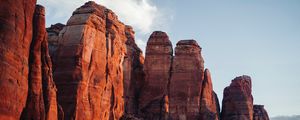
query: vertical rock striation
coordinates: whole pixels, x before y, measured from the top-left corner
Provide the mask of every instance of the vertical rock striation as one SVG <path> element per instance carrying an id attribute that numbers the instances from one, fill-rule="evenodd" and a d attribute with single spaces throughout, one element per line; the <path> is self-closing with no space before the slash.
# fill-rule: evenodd
<path id="1" fill-rule="evenodd" d="M 123 64 L 124 84 L 124 95 L 125 109 L 125 113 L 130 115 L 139 113 L 138 112 L 138 100 L 140 93 L 141 88 L 144 81 L 144 74 L 143 70 L 144 58 L 141 49 L 136 45 L 134 36 L 134 32 L 131 26 L 126 26 L 126 32 L 125 30 L 127 40 L 126 43 L 126 53 Z"/>
<path id="2" fill-rule="evenodd" d="M 2 0 L 0 6 L 0 89 L 1 87 L 0 96 L 0 119 L 7 120 L 15 120 L 20 118 L 22 111 L 26 104 L 26 100 L 28 91 L 28 85 L 29 61 L 28 63 L 30 45 L 32 38 L 32 24 L 33 16 L 35 8 L 36 0 Z"/>
<path id="3" fill-rule="evenodd" d="M 175 50 L 175 55 L 172 67 L 173 68 L 172 75 L 170 83 L 169 104 L 170 115 L 171 119 L 180 120 L 194 120 L 199 119 L 200 105 L 201 94 L 202 86 L 204 75 L 204 63 L 203 59 L 201 55 L 201 48 L 195 40 L 182 40 L 177 43 Z"/>
<path id="4" fill-rule="evenodd" d="M 56 69 L 54 73 L 54 78 L 58 88 L 58 100 L 64 111 L 66 119 L 84 119 L 88 120 L 93 119 L 100 119 L 104 120 L 113 119 L 118 119 L 122 116 L 124 111 L 123 88 L 123 69 L 122 64 L 126 49 L 125 46 L 126 37 L 125 32 L 125 26 L 123 23 L 119 22 L 117 16 L 110 10 L 93 2 L 87 2 L 86 4 L 77 9 L 69 20 L 67 24 L 60 33 L 59 38 L 59 46 L 56 60 Z"/>
<path id="5" fill-rule="evenodd" d="M 267 112 L 264 108 L 264 105 L 254 105 L 253 108 L 253 120 L 269 120 L 269 117 Z"/>
<path id="6" fill-rule="evenodd" d="M 219 120 L 219 113 L 220 111 L 218 99 L 215 93 L 214 93 L 212 84 L 211 75 L 208 69 L 206 69 L 204 73 L 204 78 L 202 87 L 202 91 L 200 105 L 200 120 Z"/>
<path id="7" fill-rule="evenodd" d="M 253 99 L 251 91 L 252 91 L 251 84 L 251 78 L 248 76 L 244 76 L 246 75 L 238 77 L 237 77 L 233 80 L 232 81 L 230 85 L 224 89 L 222 105 L 221 119 L 224 120 L 253 120 Z"/>
<path id="8" fill-rule="evenodd" d="M 56 88 L 52 76 L 52 65 L 49 54 L 48 47 L 47 35 L 45 27 L 45 9 L 43 6 L 37 5 L 35 9 L 33 20 L 33 38 L 30 46 L 29 65 L 28 90 L 27 103 L 25 108 L 23 111 L 21 119 L 43 120 L 48 119 L 46 120 L 53 119 L 57 119 L 57 109 L 56 92 Z"/>
<path id="9" fill-rule="evenodd" d="M 167 101 L 168 95 L 168 88 L 172 63 L 172 53 L 173 55 L 172 45 L 166 33 L 159 31 L 154 31 L 151 35 L 147 43 L 146 54 L 144 66 L 145 78 L 145 82 L 143 87 L 141 93 L 139 101 L 139 108 L 141 111 L 144 118 L 151 120 L 156 119 L 154 120 L 165 119 L 168 115 L 168 105 Z"/>
<path id="10" fill-rule="evenodd" d="M 59 34 L 61 30 L 65 27 L 65 25 L 60 23 L 55 23 L 57 24 L 52 25 L 48 28 L 46 29 L 48 34 L 48 43 L 49 51 L 52 61 L 52 62 L 55 67 L 55 61 L 54 61 L 56 57 L 58 48 L 59 46 Z"/>

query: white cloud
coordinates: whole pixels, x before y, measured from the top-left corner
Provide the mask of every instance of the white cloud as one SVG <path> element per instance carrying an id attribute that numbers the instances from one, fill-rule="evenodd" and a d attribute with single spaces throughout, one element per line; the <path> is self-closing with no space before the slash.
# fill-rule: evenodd
<path id="1" fill-rule="evenodd" d="M 165 21 L 161 12 L 156 5 L 150 4 L 150 0 L 98 0 L 94 2 L 96 2 L 101 4 L 112 10 L 118 15 L 120 20 L 126 24 L 133 26 L 137 32 L 141 34 L 145 34 L 153 31 L 153 29 L 157 29 L 162 23 L 160 22 Z M 82 5 L 89 0 L 38 0 L 38 3 L 44 5 L 46 8 L 47 25 L 53 24 L 59 22 L 65 23 L 69 18 L 74 10 Z"/>
<path id="2" fill-rule="evenodd" d="M 161 30 L 168 31 L 169 24 L 172 19 L 172 14 L 167 14 L 166 8 L 160 8 L 156 5 L 152 3 L 154 1 L 148 0 L 95 0 L 96 3 L 103 5 L 115 12 L 118 16 L 120 21 L 121 21 L 125 24 L 130 25 L 134 28 L 136 35 L 136 42 L 139 47 L 144 51 L 146 46 L 146 42 L 148 38 L 152 31 L 157 30 Z M 46 10 L 46 20 L 47 26 L 57 23 L 66 23 L 72 14 L 75 9 L 81 6 L 86 2 L 91 0 L 37 0 L 37 3 L 45 6 Z"/>

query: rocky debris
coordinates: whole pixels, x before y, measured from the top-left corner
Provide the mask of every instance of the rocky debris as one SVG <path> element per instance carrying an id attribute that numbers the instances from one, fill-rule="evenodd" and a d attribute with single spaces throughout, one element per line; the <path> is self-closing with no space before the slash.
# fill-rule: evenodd
<path id="1" fill-rule="evenodd" d="M 253 120 L 253 99 L 251 91 L 252 91 L 251 79 L 249 76 L 243 75 L 245 76 L 240 76 L 235 78 L 231 83 L 230 86 L 229 86 L 224 89 L 222 105 L 221 119 L 224 120 Z"/>
<path id="2" fill-rule="evenodd" d="M 59 35 L 59 48 L 57 54 L 56 63 L 56 69 L 54 73 L 54 79 L 58 89 L 58 100 L 62 107 L 65 114 L 65 119 L 83 119 L 87 120 L 94 119 L 99 119 L 104 120 L 113 119 L 117 120 L 123 115 L 124 111 L 123 88 L 123 69 L 122 65 L 126 50 L 125 43 L 127 39 L 125 33 L 125 25 L 119 21 L 116 15 L 110 10 L 93 2 L 88 2 L 76 10 L 71 17 Z"/>
<path id="3" fill-rule="evenodd" d="M 171 119 L 188 120 L 194 120 L 199 119 L 200 105 L 202 85 L 204 76 L 204 63 L 203 59 L 201 55 L 201 48 L 195 40 L 182 40 L 177 43 L 175 50 L 175 56 L 173 61 L 172 70 L 172 75 L 170 83 L 169 96 L 169 105 L 170 117 Z"/>
<path id="4" fill-rule="evenodd" d="M 200 119 L 203 120 L 219 120 L 220 118 L 219 114 L 220 111 L 218 99 L 216 94 L 214 93 L 212 84 L 211 75 L 208 69 L 206 69 L 204 73 L 204 78 L 202 88 L 201 100 L 200 103 L 201 103 L 200 108 Z"/>
<path id="5" fill-rule="evenodd" d="M 170 79 L 170 75 L 172 63 L 173 53 L 171 41 L 165 32 L 155 31 L 151 35 L 147 43 L 145 61 L 144 66 L 145 78 L 145 82 L 142 88 L 141 94 L 139 100 L 139 108 L 145 119 L 154 120 L 163 119 L 168 116 L 168 108 L 165 108 L 169 105 L 167 104 L 168 92 L 168 87 Z"/>
<path id="6" fill-rule="evenodd" d="M 124 85 L 124 100 L 125 106 L 124 104 L 125 109 L 125 113 L 130 114 L 137 114 L 138 112 L 138 100 L 142 84 L 143 84 L 144 80 L 144 74 L 143 70 L 144 58 L 142 52 L 142 50 L 136 45 L 134 36 L 134 32 L 131 26 L 126 26 L 126 28 L 125 32 L 127 40 L 126 41 L 126 53 L 124 59 L 123 65 Z"/>
<path id="7" fill-rule="evenodd" d="M 1 0 L 0 9 L 0 72 L 0 89 L 1 87 L 0 96 L 0 120 L 13 120 L 20 119 L 21 114 L 26 104 L 27 97 L 28 91 L 28 85 L 29 61 L 29 54 L 30 46 L 32 39 L 32 35 L 33 17 L 35 9 L 36 0 Z"/>
<path id="8" fill-rule="evenodd" d="M 269 117 L 267 112 L 264 108 L 264 105 L 254 105 L 253 108 L 253 120 L 269 120 Z"/>
<path id="9" fill-rule="evenodd" d="M 53 61 L 56 57 L 55 55 L 58 55 L 55 53 L 57 53 L 59 41 L 58 42 L 59 38 L 59 34 L 61 30 L 65 27 L 65 25 L 60 23 L 55 23 L 57 24 L 52 25 L 48 28 L 46 29 L 48 34 L 48 43 L 49 51 L 51 58 L 53 63 L 55 63 L 55 61 Z"/>

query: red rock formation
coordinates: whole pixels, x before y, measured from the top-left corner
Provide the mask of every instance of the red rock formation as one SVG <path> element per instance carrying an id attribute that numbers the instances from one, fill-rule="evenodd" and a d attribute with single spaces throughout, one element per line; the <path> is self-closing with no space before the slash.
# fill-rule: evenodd
<path id="1" fill-rule="evenodd" d="M 251 78 L 248 76 L 244 76 L 246 75 L 238 77 L 237 77 L 231 82 L 230 86 L 229 86 L 224 89 L 222 105 L 221 119 L 224 120 L 253 120 L 253 98 L 251 92 Z"/>
<path id="2" fill-rule="evenodd" d="M 46 120 L 53 119 L 57 119 L 57 109 L 56 92 L 56 88 L 52 78 L 52 65 L 49 54 L 47 36 L 45 26 L 45 10 L 43 6 L 37 5 L 35 9 L 35 12 L 33 20 L 33 37 L 30 48 L 29 63 L 28 94 L 26 107 L 23 111 L 21 119 L 36 119 L 41 120 L 48 119 Z"/>
<path id="3" fill-rule="evenodd" d="M 127 39 L 126 44 L 126 53 L 123 64 L 124 84 L 124 95 L 125 109 L 125 113 L 128 114 L 137 114 L 138 112 L 138 101 L 139 95 L 142 85 L 144 81 L 144 74 L 143 70 L 144 58 L 141 49 L 136 45 L 134 37 L 134 32 L 131 26 L 126 26 L 126 31 L 125 31 Z"/>
<path id="4" fill-rule="evenodd" d="M 126 39 L 125 32 L 125 25 L 117 20 L 117 16 L 111 11 L 102 6 L 98 5 L 93 2 L 87 2 L 86 4 L 77 9 L 69 20 L 66 27 L 60 32 L 59 41 L 59 47 L 58 51 L 56 69 L 54 73 L 54 77 L 58 88 L 58 102 L 61 104 L 65 114 L 65 119 L 86 119 L 84 120 L 97 119 L 105 120 L 112 119 L 118 119 L 122 116 L 124 111 L 123 88 L 123 71 L 122 64 L 125 53 L 125 43 Z"/>
<path id="5" fill-rule="evenodd" d="M 204 73 L 204 78 L 202 88 L 201 100 L 200 103 L 201 103 L 200 108 L 200 120 L 219 120 L 219 106 L 218 99 L 216 95 L 213 91 L 213 89 L 211 77 L 210 73 L 208 69 L 206 69 Z"/>
<path id="6" fill-rule="evenodd" d="M 143 87 L 141 93 L 139 101 L 139 108 L 141 111 L 145 119 L 155 120 L 162 119 L 163 119 L 168 116 L 167 114 L 169 109 L 165 107 L 166 101 L 165 102 L 165 97 L 167 97 L 168 93 L 168 88 L 170 76 L 170 72 L 172 63 L 172 53 L 173 55 L 172 45 L 166 33 L 160 31 L 156 31 L 151 34 L 147 44 L 145 61 L 144 66 L 145 78 L 145 82 Z"/>
<path id="7" fill-rule="evenodd" d="M 264 108 L 264 105 L 254 105 L 253 108 L 253 120 L 269 120 L 269 117 L 267 112 Z"/>
<path id="8" fill-rule="evenodd" d="M 35 8 L 36 0 L 1 0 L 0 9 L 0 82 L 0 89 L 1 87 L 0 96 L 0 120 L 12 120 L 19 119 L 22 111 L 26 104 L 26 100 L 28 91 L 28 80 L 29 66 L 28 62 L 30 45 L 32 38 L 32 21 Z"/>
<path id="9" fill-rule="evenodd" d="M 175 55 L 173 63 L 173 70 L 171 79 L 170 83 L 169 104 L 170 115 L 171 119 L 180 120 L 194 120 L 199 119 L 200 106 L 200 102 L 202 86 L 204 69 L 204 62 L 201 56 L 201 49 L 195 40 L 182 40 L 177 43 L 175 50 Z"/>
<path id="10" fill-rule="evenodd" d="M 57 53 L 59 41 L 58 42 L 59 38 L 59 34 L 60 32 L 63 28 L 64 26 L 65 28 L 65 25 L 60 23 L 55 23 L 57 24 L 52 25 L 48 28 L 46 29 L 48 34 L 49 52 L 52 60 L 52 64 L 53 62 L 55 66 L 55 61 L 54 61 L 56 57 L 57 54 L 55 53 Z"/>

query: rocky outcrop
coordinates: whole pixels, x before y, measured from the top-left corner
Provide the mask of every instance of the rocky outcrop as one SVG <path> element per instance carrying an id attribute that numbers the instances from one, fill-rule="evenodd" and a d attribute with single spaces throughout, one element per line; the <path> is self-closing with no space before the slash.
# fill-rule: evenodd
<path id="1" fill-rule="evenodd" d="M 253 120 L 253 100 L 251 86 L 252 86 L 250 77 L 245 75 L 243 76 L 237 77 L 231 82 L 230 86 L 229 86 L 224 89 L 222 105 L 221 119 L 224 120 Z"/>
<path id="2" fill-rule="evenodd" d="M 99 119 L 104 120 L 113 119 L 117 120 L 123 115 L 124 111 L 123 88 L 123 69 L 122 64 L 126 49 L 125 47 L 125 43 L 127 39 L 125 33 L 125 25 L 119 21 L 116 15 L 110 10 L 93 2 L 87 2 L 86 4 L 77 9 L 67 23 L 67 24 L 60 33 L 59 38 L 59 46 L 56 60 L 56 68 L 54 74 L 55 83 L 57 84 L 58 92 L 58 102 L 61 104 L 65 114 L 65 119 L 83 119 L 87 120 L 94 119 Z"/>
<path id="3" fill-rule="evenodd" d="M 35 6 L 36 2 L 35 0 L 19 1 L 10 0 L 12 1 L 1 1 L 0 10 L 5 12 L 0 12 L 0 22 L 2 27 L 0 27 L 1 35 L 0 49 L 1 51 L 0 56 L 1 62 L 0 60 L 1 67 L 0 74 L 1 82 L 0 87 L 2 90 L 0 94 L 1 99 L 0 104 L 0 119 L 11 120 L 24 119 L 41 120 L 58 119 L 58 107 L 56 97 L 56 88 L 52 78 L 52 65 L 49 54 L 48 47 L 47 35 L 45 27 L 45 11 L 44 7 L 39 5 Z"/>
<path id="4" fill-rule="evenodd" d="M 2 0 L 0 6 L 0 82 L 0 89 L 1 87 L 0 96 L 0 119 L 7 120 L 15 120 L 20 118 L 22 111 L 26 104 L 28 89 L 29 57 L 29 53 L 32 36 L 33 17 L 35 8 L 36 0 Z"/>
<path id="5" fill-rule="evenodd" d="M 48 47 L 47 35 L 45 27 L 45 10 L 43 6 L 37 5 L 35 9 L 33 20 L 33 38 L 30 46 L 29 65 L 28 90 L 27 103 L 25 108 L 23 111 L 21 119 L 35 119 L 39 120 L 50 119 L 57 119 L 57 109 L 56 92 L 56 88 L 52 78 L 52 65 L 49 54 Z"/>
<path id="6" fill-rule="evenodd" d="M 269 117 L 267 112 L 264 108 L 264 105 L 254 105 L 253 108 L 253 120 L 269 120 Z"/>
<path id="7" fill-rule="evenodd" d="M 195 40 L 182 40 L 177 43 L 175 50 L 175 55 L 172 67 L 173 68 L 172 75 L 170 83 L 169 96 L 169 103 L 170 117 L 171 119 L 188 120 L 194 120 L 199 119 L 200 105 L 202 85 L 204 76 L 204 62 L 201 55 L 201 49 Z"/>
<path id="8" fill-rule="evenodd" d="M 60 23 L 55 23 L 57 24 L 52 25 L 48 28 L 46 29 L 48 34 L 48 43 L 49 51 L 52 61 L 54 64 L 55 65 L 55 61 L 54 61 L 56 57 L 57 53 L 56 55 L 59 45 L 59 34 L 61 30 L 65 27 L 65 25 Z M 53 67 L 55 68 L 55 66 Z"/>
<path id="9" fill-rule="evenodd" d="M 204 78 L 202 87 L 202 91 L 200 104 L 200 120 L 219 120 L 220 118 L 219 114 L 220 110 L 219 106 L 219 102 L 216 94 L 214 93 L 212 84 L 211 75 L 208 69 L 206 69 L 204 73 Z"/>
<path id="10" fill-rule="evenodd" d="M 0 119 L 7 120 L 29 119 L 34 120 L 54 120 L 61 119 L 92 120 L 96 119 L 105 120 L 137 120 L 141 119 L 150 120 L 220 120 L 219 110 L 220 111 L 217 95 L 213 91 L 211 75 L 208 69 L 204 70 L 204 61 L 201 55 L 201 48 L 195 40 L 182 40 L 177 43 L 174 57 L 172 45 L 166 32 L 158 31 L 153 32 L 149 39 L 147 44 L 145 62 L 142 52 L 135 43 L 134 32 L 132 28 L 121 23 L 112 11 L 93 2 L 89 2 L 74 11 L 66 25 L 60 24 L 53 25 L 45 31 L 45 8 L 39 5 L 35 6 L 36 0 L 7 0 L 1 1 L 0 9 Z M 253 105 L 253 99 L 251 93 L 251 78 L 247 76 L 241 76 L 233 79 L 231 85 L 224 89 L 224 96 L 221 116 L 221 120 L 269 120 L 267 112 L 262 105 Z M 56 67 L 52 67 L 52 60 Z"/>
<path id="11" fill-rule="evenodd" d="M 125 31 L 127 40 L 126 41 L 126 52 L 123 64 L 124 86 L 124 91 L 125 113 L 128 114 L 137 114 L 138 112 L 138 100 L 140 93 L 141 88 L 144 82 L 144 74 L 143 70 L 144 58 L 142 52 L 142 50 L 136 45 L 135 40 L 133 28 L 130 26 L 126 26 L 126 30 Z"/>
<path id="12" fill-rule="evenodd" d="M 145 119 L 153 120 L 166 119 L 168 116 L 168 89 L 170 78 L 173 54 L 172 45 L 166 33 L 159 31 L 154 31 L 151 35 L 147 43 L 146 51 L 145 64 L 144 62 L 145 82 L 143 86 L 139 100 L 139 108 L 141 112 Z"/>

